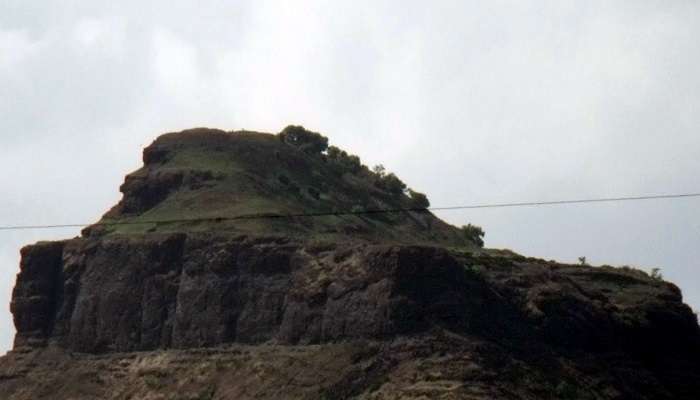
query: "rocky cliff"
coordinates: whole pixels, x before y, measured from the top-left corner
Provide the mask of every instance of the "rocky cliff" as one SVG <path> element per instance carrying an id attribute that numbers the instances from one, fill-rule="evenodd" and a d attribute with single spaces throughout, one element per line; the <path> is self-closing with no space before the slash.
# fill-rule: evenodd
<path id="1" fill-rule="evenodd" d="M 305 344 L 364 338 L 385 338 L 422 329 L 431 321 L 456 326 L 470 324 L 469 316 L 489 297 L 483 284 L 469 277 L 470 273 L 445 251 L 439 248 L 411 246 L 318 244 L 310 247 L 281 238 L 259 238 L 174 234 L 137 237 L 112 237 L 99 240 L 85 239 L 39 244 L 25 248 L 11 307 L 17 327 L 15 347 L 45 345 L 50 342 L 72 351 L 95 353 L 212 346 L 228 343 L 260 343 L 270 341 L 286 344 Z"/>
<path id="2" fill-rule="evenodd" d="M 123 201 L 79 238 L 25 246 L 11 305 L 17 331 L 14 350 L 0 360 L 0 394 L 7 399 L 147 399 L 342 398 L 555 399 L 696 399 L 700 393 L 700 332 L 695 314 L 684 304 L 678 287 L 633 269 L 565 265 L 502 251 L 481 249 L 428 212 L 409 211 L 390 216 L 352 215 L 319 218 L 196 219 L 191 216 L 240 216 L 276 198 L 276 210 L 255 209 L 256 214 L 293 213 L 301 209 L 324 210 L 343 205 L 410 207 L 412 198 L 377 184 L 379 176 L 337 169 L 324 153 L 307 153 L 305 148 L 264 134 L 239 134 L 201 130 L 163 136 L 144 152 L 145 168 L 126 178 Z M 259 157 L 268 164 L 250 171 Z M 278 194 L 293 183 L 300 189 Z"/>

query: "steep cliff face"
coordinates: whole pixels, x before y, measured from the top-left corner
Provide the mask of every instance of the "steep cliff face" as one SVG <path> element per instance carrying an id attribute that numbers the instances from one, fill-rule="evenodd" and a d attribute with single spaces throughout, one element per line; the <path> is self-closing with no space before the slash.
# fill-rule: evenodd
<path id="1" fill-rule="evenodd" d="M 96 225 L 86 230 L 84 237 L 58 242 L 41 242 L 24 248 L 11 306 L 17 331 L 14 350 L 0 360 L 0 397 L 10 399 L 129 399 L 329 398 L 600 399 L 696 399 L 700 391 L 700 332 L 696 316 L 684 303 L 677 287 L 632 269 L 565 265 L 477 247 L 459 235 L 459 231 L 427 213 L 411 211 L 385 218 L 354 215 L 325 222 L 292 220 L 259 224 L 248 221 L 186 221 L 152 222 L 194 207 L 193 215 L 209 215 L 209 207 L 225 216 L 244 214 L 231 190 L 238 184 L 240 197 L 260 205 L 280 170 L 249 172 L 253 160 L 271 152 L 273 159 L 306 161 L 326 185 L 324 198 L 293 193 L 277 211 L 292 212 L 303 207 L 326 207 L 317 200 L 334 198 L 346 206 L 357 200 L 332 193 L 364 189 L 363 203 L 396 207 L 410 205 L 410 198 L 365 185 L 369 176 L 348 176 L 323 169 L 326 162 L 265 136 L 190 131 L 161 138 L 143 154 L 146 166 L 123 184 L 124 198 L 103 220 L 129 225 Z M 226 152 L 226 162 L 202 158 L 208 148 Z M 286 171 L 287 182 L 303 182 L 305 174 Z M 261 139 L 269 148 L 255 146 Z"/>
<path id="2" fill-rule="evenodd" d="M 311 244 L 305 246 L 285 238 L 224 237 L 198 234 L 173 234 L 136 237 L 111 237 L 100 240 L 82 239 L 35 245 L 24 249 L 24 259 L 13 297 L 12 308 L 17 324 L 16 347 L 44 345 L 50 341 L 70 350 L 95 353 L 210 346 L 233 342 L 258 343 L 272 340 L 284 344 L 318 343 L 351 338 L 381 338 L 424 329 L 432 322 L 456 328 L 470 326 L 470 317 L 491 298 L 483 282 L 442 249 L 416 246 Z"/>
<path id="3" fill-rule="evenodd" d="M 594 398 L 693 398 L 700 388 L 700 334 L 695 316 L 683 302 L 676 286 L 652 279 L 640 272 L 604 267 L 570 266 L 521 257 L 458 252 L 427 246 L 298 242 L 282 237 L 217 236 L 204 234 L 158 234 L 72 240 L 26 247 L 12 302 L 17 329 L 15 354 L 42 352 L 45 347 L 101 355 L 139 351 L 165 351 L 171 357 L 181 357 L 172 351 L 206 347 L 271 345 L 282 354 L 311 345 L 337 349 L 337 343 L 356 343 L 343 350 L 353 354 L 368 343 L 383 349 L 370 357 L 378 371 L 354 371 L 351 364 L 336 368 L 358 377 L 329 386 L 317 381 L 314 389 L 360 394 L 397 378 L 386 394 L 398 392 L 407 372 L 397 368 L 419 369 L 424 361 L 434 373 L 460 376 L 461 361 L 446 370 L 432 359 L 435 345 L 458 359 L 466 352 L 475 352 L 486 365 L 478 382 L 502 368 L 514 369 L 514 376 L 498 384 L 506 387 L 526 378 L 518 374 L 535 374 L 521 398 L 529 398 L 526 393 L 544 391 L 538 398 L 559 398 L 551 382 L 566 382 L 567 390 Z M 217 373 L 212 377 L 223 394 L 226 387 Z M 587 388 L 592 379 L 604 382 L 600 388 Z M 393 360 L 393 351 L 401 352 L 406 359 Z M 500 368 L 490 357 L 502 358 Z M 33 369 L 6 380 L 12 382 Z M 465 385 L 457 379 L 449 385 Z M 212 358 L 219 360 L 225 349 Z M 88 366 L 92 358 L 80 362 Z"/>

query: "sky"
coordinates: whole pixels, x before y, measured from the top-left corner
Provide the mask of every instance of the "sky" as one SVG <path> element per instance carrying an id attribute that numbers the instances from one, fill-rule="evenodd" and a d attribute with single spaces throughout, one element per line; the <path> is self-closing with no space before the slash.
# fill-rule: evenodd
<path id="1" fill-rule="evenodd" d="M 368 166 L 381 163 L 413 188 L 427 193 L 433 206 L 535 201 L 700 192 L 700 2 L 690 1 L 376 1 L 52 1 L 2 0 L 0 12 L 0 225 L 92 223 L 120 199 L 118 188 L 126 174 L 140 167 L 142 150 L 160 134 L 198 126 L 277 132 L 288 124 L 299 124 L 328 136 L 332 144 L 359 155 Z M 571 262 L 584 255 L 591 264 L 631 265 L 649 271 L 654 266 L 683 290 L 685 301 L 700 311 L 700 198 L 438 212 L 440 217 L 456 225 L 471 223 L 484 227 L 487 247 L 508 248 L 525 255 Z M 0 353 L 11 348 L 14 330 L 8 306 L 19 263 L 19 248 L 37 241 L 79 236 L 79 228 L 52 230 L 0 231 L 0 304 Z"/>

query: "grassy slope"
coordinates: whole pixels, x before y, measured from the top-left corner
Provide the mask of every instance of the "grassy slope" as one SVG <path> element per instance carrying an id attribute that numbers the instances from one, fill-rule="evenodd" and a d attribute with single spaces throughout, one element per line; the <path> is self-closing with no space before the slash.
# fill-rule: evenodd
<path id="1" fill-rule="evenodd" d="M 405 195 L 393 195 L 376 187 L 364 177 L 342 172 L 320 154 L 310 155 L 282 142 L 274 135 L 252 132 L 228 132 L 206 129 L 195 129 L 161 136 L 151 146 L 168 152 L 162 162 L 148 164 L 130 175 L 152 181 L 160 174 L 181 173 L 186 175 L 208 174 L 212 177 L 201 184 L 183 184 L 153 207 L 134 214 L 123 213 L 118 206 L 107 214 L 101 222 L 126 221 L 154 221 L 185 219 L 227 217 L 255 214 L 294 214 L 314 212 L 341 212 L 360 209 L 411 208 L 410 199 Z M 430 213 L 406 212 L 363 216 L 330 216 L 307 218 L 263 219 L 127 225 L 108 226 L 108 233 L 132 234 L 150 232 L 196 231 L 211 230 L 248 234 L 268 234 L 299 235 L 320 239 L 337 240 L 346 236 L 385 241 L 437 243 L 468 248 L 471 243 L 464 240 L 455 227 L 448 225 Z M 135 194 L 126 192 L 125 197 Z"/>

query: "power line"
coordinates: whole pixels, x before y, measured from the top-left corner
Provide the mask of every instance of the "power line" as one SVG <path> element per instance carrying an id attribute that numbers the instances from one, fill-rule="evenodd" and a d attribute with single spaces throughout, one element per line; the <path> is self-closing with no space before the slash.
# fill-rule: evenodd
<path id="1" fill-rule="evenodd" d="M 21 230 L 67 228 L 90 226 L 107 226 L 153 224 L 204 222 L 219 222 L 237 220 L 262 219 L 272 219 L 314 217 L 376 214 L 389 213 L 412 212 L 439 211 L 494 208 L 559 205 L 591 203 L 631 201 L 663 199 L 670 199 L 700 197 L 700 193 L 684 193 L 682 194 L 671 194 L 639 196 L 579 199 L 569 200 L 543 201 L 505 203 L 479 204 L 441 207 L 417 208 L 369 209 L 356 211 L 334 212 L 327 212 L 280 214 L 268 213 L 246 214 L 238 216 L 159 220 L 126 221 L 101 222 L 90 224 L 77 224 L 79 223 L 44 225 L 16 225 L 0 226 L 0 230 Z"/>
<path id="2" fill-rule="evenodd" d="M 489 208 L 517 207 L 524 206 L 556 205 L 607 202 L 630 201 L 662 199 L 669 199 L 695 197 L 700 197 L 700 193 L 688 193 L 684 194 L 673 194 L 655 195 L 643 196 L 621 197 L 565 200 L 532 202 L 508 203 L 492 204 L 444 207 L 430 208 L 430 210 L 447 210 L 466 209 Z"/>

